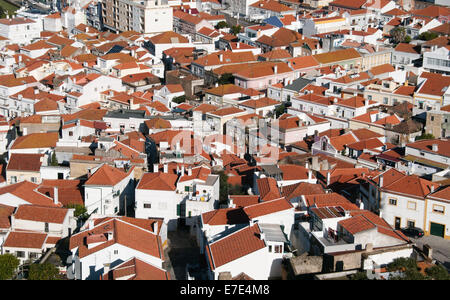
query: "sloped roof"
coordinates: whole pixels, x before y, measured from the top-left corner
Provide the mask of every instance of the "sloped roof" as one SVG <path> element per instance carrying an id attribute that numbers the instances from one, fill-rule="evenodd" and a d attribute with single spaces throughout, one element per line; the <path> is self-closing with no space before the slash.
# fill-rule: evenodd
<path id="1" fill-rule="evenodd" d="M 89 178 L 85 183 L 85 185 L 95 185 L 114 186 L 117 184 L 130 174 L 125 172 L 124 172 L 107 164 L 104 164 L 96 170 Z"/>

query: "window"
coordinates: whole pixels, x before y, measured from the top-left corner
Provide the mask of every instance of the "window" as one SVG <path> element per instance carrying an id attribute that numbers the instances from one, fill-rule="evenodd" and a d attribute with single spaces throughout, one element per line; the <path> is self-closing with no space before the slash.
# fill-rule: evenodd
<path id="1" fill-rule="evenodd" d="M 73 131 L 69 131 L 69 136 L 73 137 L 71 136 L 73 136 Z"/>
<path id="2" fill-rule="evenodd" d="M 441 214 L 444 214 L 445 210 L 444 206 L 440 205 L 438 205 L 434 204 L 433 207 L 433 212 Z"/>
<path id="3" fill-rule="evenodd" d="M 31 177 L 31 181 L 32 183 L 36 183 L 37 181 L 36 177 Z"/>
<path id="4" fill-rule="evenodd" d="M 20 258 L 24 258 L 25 256 L 25 252 L 23 251 L 17 251 L 16 253 L 16 257 Z"/>
<path id="5" fill-rule="evenodd" d="M 412 210 L 416 210 L 416 202 L 408 201 L 408 209 Z"/>
<path id="6" fill-rule="evenodd" d="M 118 250 L 114 250 L 114 255 L 118 255 Z"/>
<path id="7" fill-rule="evenodd" d="M 17 177 L 15 176 L 11 176 L 11 183 L 17 183 Z"/>
<path id="8" fill-rule="evenodd" d="M 185 186 L 185 192 L 189 192 L 190 188 L 189 186 Z"/>
<path id="9" fill-rule="evenodd" d="M 410 227 L 415 227 L 415 221 L 408 220 L 407 222 L 407 226 Z"/>
<path id="10" fill-rule="evenodd" d="M 45 232 L 49 232 L 49 223 L 46 222 L 45 225 L 45 229 L 44 230 Z"/>
<path id="11" fill-rule="evenodd" d="M 389 204 L 391 205 L 395 205 L 396 207 L 397 203 L 397 200 L 392 198 L 389 199 Z"/>
<path id="12" fill-rule="evenodd" d="M 270 244 L 268 247 L 269 252 L 272 252 L 272 246 Z"/>
<path id="13" fill-rule="evenodd" d="M 275 253 L 282 253 L 282 246 L 280 245 L 276 245 L 274 249 L 275 251 Z"/>
<path id="14" fill-rule="evenodd" d="M 151 204 L 149 203 L 144 203 L 143 206 L 145 208 L 149 208 L 150 209 L 151 208 Z"/>

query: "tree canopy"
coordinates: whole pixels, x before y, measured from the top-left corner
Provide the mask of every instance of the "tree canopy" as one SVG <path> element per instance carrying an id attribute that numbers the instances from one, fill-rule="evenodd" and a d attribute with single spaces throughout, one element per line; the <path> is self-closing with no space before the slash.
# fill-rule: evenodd
<path id="1" fill-rule="evenodd" d="M 28 279 L 31 280 L 59 280 L 60 278 L 59 271 L 57 267 L 52 264 L 48 263 L 45 263 L 41 264 L 32 264 L 30 267 L 28 275 Z"/>
<path id="2" fill-rule="evenodd" d="M 2 254 L 4 255 L 0 255 L 0 280 L 4 280 L 11 279 L 14 274 L 15 269 L 16 270 L 20 263 L 19 259 L 17 259 L 14 255 L 10 254 Z"/>

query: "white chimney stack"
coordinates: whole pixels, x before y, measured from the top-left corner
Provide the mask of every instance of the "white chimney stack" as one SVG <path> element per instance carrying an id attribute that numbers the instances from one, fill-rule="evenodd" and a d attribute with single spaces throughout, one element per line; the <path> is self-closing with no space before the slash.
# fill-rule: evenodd
<path id="1" fill-rule="evenodd" d="M 164 170 L 164 173 L 168 173 L 168 165 L 166 162 L 163 166 Z"/>
<path id="2" fill-rule="evenodd" d="M 379 180 L 379 186 L 382 187 L 383 187 L 383 175 L 380 175 Z"/>
<path id="3" fill-rule="evenodd" d="M 59 203 L 58 198 L 58 187 L 54 187 L 54 198 L 53 196 L 54 200 L 54 204 L 58 204 Z"/>
<path id="4" fill-rule="evenodd" d="M 311 180 L 312 178 L 312 170 L 308 170 L 308 180 Z"/>
<path id="5" fill-rule="evenodd" d="M 159 171 L 159 164 L 154 164 L 153 167 L 153 172 L 156 173 Z"/>
<path id="6" fill-rule="evenodd" d="M 432 151 L 437 152 L 438 150 L 438 144 L 432 144 Z"/>
<path id="7" fill-rule="evenodd" d="M 192 176 L 192 168 L 190 167 L 188 167 L 188 176 Z"/>
<path id="8" fill-rule="evenodd" d="M 157 221 L 153 223 L 153 232 L 156 234 L 158 234 L 158 222 Z"/>
<path id="9" fill-rule="evenodd" d="M 330 183 L 330 180 L 331 174 L 329 170 L 327 173 L 327 187 Z"/>

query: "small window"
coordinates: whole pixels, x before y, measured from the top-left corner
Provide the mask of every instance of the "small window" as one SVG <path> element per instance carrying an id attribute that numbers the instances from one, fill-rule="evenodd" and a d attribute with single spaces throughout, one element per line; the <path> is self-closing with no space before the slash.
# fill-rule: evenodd
<path id="1" fill-rule="evenodd" d="M 25 252 L 23 251 L 17 251 L 16 253 L 16 257 L 20 258 L 24 258 L 25 256 Z"/>
<path id="2" fill-rule="evenodd" d="M 391 205 L 395 205 L 396 207 L 397 203 L 397 200 L 395 199 L 391 199 L 393 198 L 389 199 L 389 204 Z"/>
<path id="3" fill-rule="evenodd" d="M 11 176 L 11 183 L 17 183 L 17 177 L 15 176 Z"/>
<path id="4" fill-rule="evenodd" d="M 408 209 L 412 210 L 416 210 L 416 202 L 408 201 Z"/>
<path id="5" fill-rule="evenodd" d="M 272 251 L 272 246 L 270 244 L 268 247 L 269 252 L 271 253 Z"/>
<path id="6" fill-rule="evenodd" d="M 444 214 L 445 210 L 444 206 L 440 205 L 435 205 L 437 204 L 433 205 L 433 212 L 441 214 Z"/>
<path id="7" fill-rule="evenodd" d="M 114 255 L 118 255 L 118 250 L 114 250 Z"/>
<path id="8" fill-rule="evenodd" d="M 144 203 L 143 207 L 144 205 L 144 208 L 146 208 L 150 209 L 151 208 L 151 204 L 149 203 Z"/>
<path id="9" fill-rule="evenodd" d="M 415 227 L 415 221 L 408 220 L 407 222 L 407 226 L 411 228 L 411 227 Z"/>
<path id="10" fill-rule="evenodd" d="M 46 222 L 45 225 L 45 230 L 44 228 L 45 232 L 49 232 L 49 223 Z"/>
<path id="11" fill-rule="evenodd" d="M 73 131 L 69 131 L 69 136 L 73 137 L 71 136 L 73 136 Z"/>
<path id="12" fill-rule="evenodd" d="M 275 248 L 275 253 L 282 253 L 282 246 L 280 245 L 276 245 Z"/>

